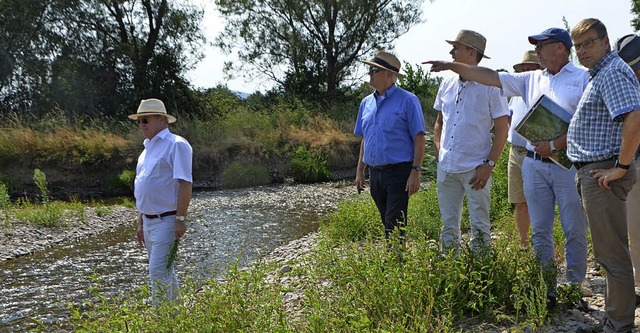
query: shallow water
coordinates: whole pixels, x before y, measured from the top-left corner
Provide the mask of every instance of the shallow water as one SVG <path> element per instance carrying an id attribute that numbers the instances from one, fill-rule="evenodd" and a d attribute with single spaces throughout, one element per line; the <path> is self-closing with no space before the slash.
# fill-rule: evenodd
<path id="1" fill-rule="evenodd" d="M 176 267 L 180 279 L 187 275 L 204 279 L 221 274 L 225 271 L 225 267 L 238 261 L 243 265 L 281 245 L 317 229 L 320 217 L 333 210 L 338 202 L 354 192 L 351 187 L 340 187 L 333 184 L 314 185 L 276 186 L 194 193 L 190 211 L 189 231 L 181 242 Z M 135 226 L 125 226 L 114 231 L 77 242 L 54 247 L 41 252 L 0 263 L 0 332 L 21 332 L 41 326 L 43 330 L 64 330 L 69 315 L 68 304 L 78 305 L 91 300 L 91 288 L 99 288 L 104 296 L 123 294 L 135 287 L 146 284 L 146 252 L 138 246 L 135 237 Z"/>

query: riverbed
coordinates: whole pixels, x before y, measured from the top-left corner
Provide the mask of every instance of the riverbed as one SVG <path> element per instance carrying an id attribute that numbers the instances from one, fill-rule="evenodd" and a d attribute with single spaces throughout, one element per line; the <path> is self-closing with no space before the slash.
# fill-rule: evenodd
<path id="1" fill-rule="evenodd" d="M 135 241 L 134 210 L 118 208 L 118 221 L 108 221 L 111 225 L 102 232 L 87 227 L 93 221 L 69 226 L 67 230 L 12 233 L 7 229 L 5 236 L 37 237 L 40 233 L 43 239 L 30 240 L 44 247 L 33 252 L 26 247 L 22 251 L 34 253 L 0 262 L 1 287 L 0 292 L 0 332 L 21 332 L 37 327 L 63 330 L 68 319 L 70 304 L 78 305 L 91 299 L 93 290 L 98 290 L 107 297 L 118 295 L 146 283 L 146 253 Z M 190 211 L 189 231 L 181 242 L 176 268 L 181 280 L 186 278 L 205 279 L 222 275 L 228 266 L 237 262 L 244 265 L 268 253 L 275 248 L 316 230 L 321 218 L 335 209 L 340 201 L 354 193 L 354 186 L 341 183 L 326 183 L 311 185 L 280 185 L 194 193 Z M 66 241 L 47 243 L 47 239 L 65 237 L 52 235 L 75 235 Z M 84 238 L 78 229 L 89 230 Z"/>

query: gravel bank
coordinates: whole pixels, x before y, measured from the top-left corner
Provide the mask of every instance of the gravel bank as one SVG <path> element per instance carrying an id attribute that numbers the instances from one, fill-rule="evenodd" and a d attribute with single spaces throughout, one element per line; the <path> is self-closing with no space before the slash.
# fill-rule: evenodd
<path id="1" fill-rule="evenodd" d="M 58 244 L 73 242 L 85 238 L 97 235 L 107 231 L 113 230 L 126 224 L 135 223 L 136 215 L 135 209 L 121 206 L 111 206 L 106 209 L 107 213 L 98 215 L 95 208 L 86 207 L 84 211 L 84 218 L 73 217 L 66 219 L 63 226 L 50 228 L 20 221 L 11 216 L 0 221 L 0 262 L 36 252 Z M 1 216 L 5 216 L 5 212 L 0 211 Z M 105 209 L 101 207 L 100 211 L 104 213 Z"/>

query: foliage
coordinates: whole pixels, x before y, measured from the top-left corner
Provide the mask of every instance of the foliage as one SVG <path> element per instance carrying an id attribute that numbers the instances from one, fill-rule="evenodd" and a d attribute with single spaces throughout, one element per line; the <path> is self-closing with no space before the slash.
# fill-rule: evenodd
<path id="1" fill-rule="evenodd" d="M 0 182 L 0 209 L 6 210 L 11 205 L 11 201 L 9 196 L 7 187 L 4 183 Z"/>
<path id="2" fill-rule="evenodd" d="M 634 16 L 630 23 L 634 31 L 636 31 L 640 30 L 640 0 L 631 0 L 631 12 Z"/>
<path id="3" fill-rule="evenodd" d="M 35 205 L 24 201 L 23 200 L 18 208 L 14 210 L 17 219 L 27 221 L 32 224 L 47 227 L 59 227 L 64 225 L 65 221 L 63 217 L 65 212 L 65 207 L 63 203 L 56 201 L 49 202 L 41 205 Z"/>
<path id="4" fill-rule="evenodd" d="M 159 0 L 155 1 L 138 0 L 132 1 L 72 0 L 48 1 L 26 0 L 7 0 L 0 2 L 0 67 L 0 111 L 4 113 L 29 111 L 41 115 L 57 108 L 69 113 L 95 116 L 116 115 L 122 116 L 134 110 L 139 100 L 152 96 L 162 98 L 170 109 L 179 112 L 185 109 L 192 112 L 200 107 L 190 90 L 184 74 L 201 56 L 200 46 L 204 38 L 200 29 L 203 12 L 185 1 Z"/>
<path id="5" fill-rule="evenodd" d="M 292 156 L 290 169 L 290 173 L 296 181 L 303 183 L 310 183 L 327 181 L 333 179 L 333 175 L 326 165 L 326 159 L 319 152 L 312 150 L 308 150 L 305 146 L 301 145 L 295 151 Z"/>
<path id="6" fill-rule="evenodd" d="M 49 200 L 47 185 L 46 176 L 41 170 L 37 169 L 35 169 L 33 179 L 36 185 L 40 191 L 41 193 L 42 202 L 46 204 L 47 202 L 48 204 Z"/>
<path id="7" fill-rule="evenodd" d="M 111 299 L 103 297 L 98 285 L 94 288 L 97 301 L 87 305 L 89 309 L 72 308 L 72 316 L 74 331 L 83 332 L 252 332 L 292 332 L 296 331 L 287 322 L 281 294 L 284 290 L 281 284 L 268 282 L 266 273 L 276 267 L 269 265 L 258 265 L 252 270 L 242 270 L 235 266 L 231 267 L 225 276 L 225 280 L 220 282 L 216 280 L 206 281 L 202 284 L 187 283 L 181 290 L 181 294 L 190 296 L 183 306 L 173 306 L 166 304 L 158 308 L 152 308 L 143 304 L 142 300 L 149 297 L 149 289 L 145 286 L 128 295 Z"/>
<path id="8" fill-rule="evenodd" d="M 263 185 L 270 183 L 271 181 L 268 171 L 262 166 L 250 165 L 244 165 L 239 162 L 233 162 L 223 173 L 223 179 L 222 183 L 224 187 L 230 188 Z"/>
<path id="9" fill-rule="evenodd" d="M 113 190 L 122 189 L 126 189 L 132 191 L 134 188 L 134 183 L 136 174 L 134 170 L 124 170 L 118 174 L 118 175 L 107 182 L 107 187 Z"/>
<path id="10" fill-rule="evenodd" d="M 225 64 L 225 72 L 230 76 L 235 73 L 244 73 L 253 80 L 260 76 L 275 80 L 286 94 L 301 97 L 317 96 L 320 91 L 330 102 L 342 86 L 350 86 L 349 81 L 357 77 L 356 60 L 370 57 L 380 49 L 388 49 L 394 41 L 411 27 L 420 22 L 422 0 L 403 0 L 399 1 L 379 0 L 369 1 L 361 0 L 353 1 L 339 0 L 320 2 L 308 2 L 261 0 L 257 1 L 239 0 L 215 0 L 216 6 L 226 21 L 224 31 L 216 38 L 216 45 L 228 53 L 236 51 L 241 62 Z"/>

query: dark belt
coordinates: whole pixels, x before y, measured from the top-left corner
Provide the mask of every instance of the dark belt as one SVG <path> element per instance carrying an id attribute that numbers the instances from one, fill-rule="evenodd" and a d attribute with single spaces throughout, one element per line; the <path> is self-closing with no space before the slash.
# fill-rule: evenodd
<path id="1" fill-rule="evenodd" d="M 607 159 L 599 161 L 583 162 L 574 162 L 573 165 L 575 166 L 576 170 L 578 170 L 584 167 L 589 164 L 594 163 L 610 161 L 614 161 L 617 160 L 618 156 L 614 156 Z"/>
<path id="2" fill-rule="evenodd" d="M 175 211 L 170 211 L 159 214 L 141 214 L 143 215 L 149 219 L 157 219 L 168 216 L 176 215 L 177 211 L 173 210 Z"/>
<path id="3" fill-rule="evenodd" d="M 394 168 L 403 165 L 407 165 L 412 163 L 410 162 L 400 162 L 402 163 L 388 164 L 384 165 L 374 166 L 371 168 L 378 170 L 382 170 Z"/>
<path id="4" fill-rule="evenodd" d="M 531 151 L 527 151 L 527 157 L 532 158 L 536 160 L 540 161 L 544 163 L 553 163 L 553 161 L 552 160 L 548 158 L 544 158 L 540 155 L 536 153 Z"/>

